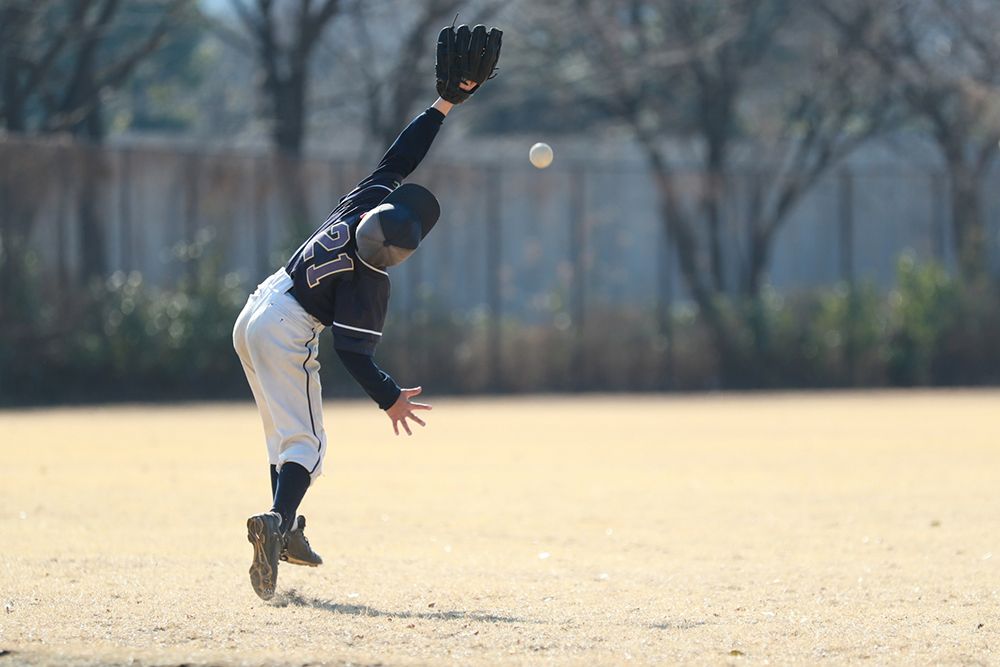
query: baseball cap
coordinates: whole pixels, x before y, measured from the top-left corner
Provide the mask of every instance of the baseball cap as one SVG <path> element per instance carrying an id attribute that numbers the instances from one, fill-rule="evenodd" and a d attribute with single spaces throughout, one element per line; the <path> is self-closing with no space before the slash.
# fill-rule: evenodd
<path id="1" fill-rule="evenodd" d="M 415 184 L 405 184 L 396 189 L 362 219 L 356 230 L 357 255 L 366 263 L 377 268 L 385 268 L 397 265 L 409 257 L 436 222 L 440 214 L 440 207 L 435 197 L 427 189 Z"/>
<path id="2" fill-rule="evenodd" d="M 399 215 L 410 214 L 410 219 L 418 220 L 420 228 L 420 241 L 427 235 L 436 223 L 440 215 L 440 204 L 430 191 L 422 186 L 412 183 L 405 183 L 397 188 L 382 201 L 382 205 L 389 204 L 400 211 Z"/>

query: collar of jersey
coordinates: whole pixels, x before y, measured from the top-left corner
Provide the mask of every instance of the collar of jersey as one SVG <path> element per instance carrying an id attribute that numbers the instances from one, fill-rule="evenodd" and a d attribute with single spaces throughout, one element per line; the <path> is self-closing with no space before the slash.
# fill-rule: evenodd
<path id="1" fill-rule="evenodd" d="M 384 270 L 375 267 L 363 260 L 358 253 L 357 258 L 364 266 L 373 271 L 384 276 L 388 277 L 388 273 Z"/>

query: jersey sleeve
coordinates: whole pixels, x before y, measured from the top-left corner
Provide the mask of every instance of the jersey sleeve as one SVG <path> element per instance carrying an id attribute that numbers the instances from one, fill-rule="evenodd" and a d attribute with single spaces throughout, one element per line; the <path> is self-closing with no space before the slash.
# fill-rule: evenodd
<path id="1" fill-rule="evenodd" d="M 401 390 L 390 375 L 378 367 L 371 356 L 337 349 L 337 354 L 345 368 L 366 393 L 384 410 L 390 408 L 400 396 Z"/>
<path id="2" fill-rule="evenodd" d="M 409 123 L 389 148 L 376 169 L 369 178 L 377 178 L 381 175 L 388 174 L 403 180 L 413 172 L 426 155 L 444 120 L 445 116 L 434 108 L 428 108 Z"/>
<path id="3" fill-rule="evenodd" d="M 341 206 L 347 209 L 372 208 L 403 182 L 416 168 L 426 155 L 438 132 L 445 117 L 442 113 L 432 108 L 428 108 L 409 123 L 389 148 L 374 171 L 359 183 L 356 188 L 341 200 Z"/>
<path id="4" fill-rule="evenodd" d="M 354 274 L 348 279 L 342 279 L 337 287 L 333 320 L 331 325 L 335 349 L 367 355 L 372 355 L 381 337 L 387 311 L 390 293 L 389 279 L 385 276 L 372 274 L 369 268 L 356 268 Z"/>

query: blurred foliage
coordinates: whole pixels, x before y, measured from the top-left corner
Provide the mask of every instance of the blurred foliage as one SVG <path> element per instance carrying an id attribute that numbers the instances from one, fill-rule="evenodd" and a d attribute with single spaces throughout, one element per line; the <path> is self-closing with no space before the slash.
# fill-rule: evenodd
<path id="1" fill-rule="evenodd" d="M 168 82 L 175 77 L 188 75 L 189 84 L 198 82 L 190 76 L 194 71 L 182 53 L 191 50 L 201 38 L 195 29 L 199 13 L 193 0 L 148 0 L 144 2 L 123 3 L 115 1 L 78 0 L 74 2 L 29 2 L 22 0 L 8 0 L 0 4 L 0 77 L 4 82 L 4 92 L 0 99 L 0 121 L 9 132 L 59 133 L 68 131 L 92 141 L 101 141 L 107 133 L 106 106 L 127 83 L 134 89 L 150 79 L 137 76 L 137 67 L 146 61 L 148 71 Z M 149 57 L 159 58 L 159 65 L 149 63 Z"/>
<path id="2" fill-rule="evenodd" d="M 198 98 L 198 90 L 206 84 L 209 72 L 215 67 L 218 56 L 208 38 L 208 28 L 194 5 L 176 15 L 167 41 L 139 64 L 119 96 L 109 102 L 110 112 L 109 125 L 113 131 L 176 133 L 188 132 L 194 129 L 205 112 L 204 105 Z M 138 3 L 126 7 L 125 18 L 117 28 L 121 30 L 133 29 L 134 22 L 147 23 L 156 18 L 152 14 L 154 8 Z"/>
<path id="3" fill-rule="evenodd" d="M 14 402 L 45 402 L 59 400 L 80 400 L 200 397 L 231 393 L 241 385 L 241 369 L 231 347 L 232 321 L 246 297 L 246 288 L 237 274 L 220 274 L 218 255 L 208 251 L 212 246 L 212 238 L 204 233 L 193 243 L 174 247 L 174 258 L 185 266 L 184 276 L 172 290 L 149 287 L 139 273 L 116 272 L 104 281 L 94 281 L 68 304 L 48 303 L 46 309 L 25 309 L 19 327 L 4 328 L 2 346 L 6 353 L 0 356 L 0 374 L 4 379 L 0 392 L 2 400 Z M 32 356 L 22 352 L 30 347 L 36 351 Z"/>
<path id="4" fill-rule="evenodd" d="M 951 277 L 939 266 L 904 256 L 899 262 L 898 288 L 885 296 L 870 286 L 816 291 L 785 298 L 767 291 L 757 306 L 767 332 L 767 349 L 749 348 L 738 370 L 724 368 L 695 312 L 684 306 L 674 311 L 667 338 L 650 311 L 609 306 L 590 312 L 592 325 L 577 327 L 557 316 L 552 326 L 504 320 L 494 332 L 484 312 L 460 317 L 429 300 L 412 313 L 390 317 L 378 361 L 404 385 L 421 384 L 435 394 L 481 392 L 713 390 L 727 388 L 822 388 L 861 386 L 970 385 L 1000 383 L 1000 290 L 994 283 L 969 286 Z M 17 326 L 0 328 L 0 403 L 25 404 L 64 401 L 139 400 L 250 396 L 231 342 L 231 327 L 251 287 L 235 274 L 221 274 L 213 240 L 205 235 L 192 244 L 176 247 L 174 257 L 185 265 L 185 277 L 173 290 L 151 288 L 138 273 L 118 274 L 89 286 L 84 298 L 38 308 L 25 298 Z M 329 351 L 322 354 L 325 395 L 363 397 Z M 603 321 L 617 322 L 613 337 L 596 323 Z"/>
<path id="5" fill-rule="evenodd" d="M 945 334 L 957 321 L 963 299 L 958 287 L 943 268 L 934 264 L 918 265 L 912 256 L 903 256 L 898 265 L 898 287 L 889 297 L 893 307 L 894 323 L 888 366 L 890 377 L 896 384 L 913 385 L 929 383 L 933 377 L 934 359 Z"/>
<path id="6" fill-rule="evenodd" d="M 390 322 L 379 358 L 400 380 L 450 392 L 685 389 L 972 384 L 1000 381 L 1000 300 L 997 286 L 981 276 L 986 238 L 978 195 L 996 153 L 999 69 L 975 67 L 976 62 L 997 62 L 996 15 L 987 3 L 872 3 L 868 0 L 734 2 L 722 0 L 479 2 L 383 0 L 341 4 L 322 40 L 315 24 L 286 20 L 311 4 L 261 3 L 260 27 L 308 29 L 317 49 L 278 48 L 303 57 L 293 65 L 270 56 L 272 77 L 296 89 L 292 143 L 298 151 L 308 126 L 327 118 L 316 144 L 344 151 L 365 139 L 384 144 L 432 91 L 433 35 L 459 4 L 463 19 L 495 22 L 508 28 L 502 76 L 477 95 L 475 114 L 454 117 L 481 135 L 534 132 L 599 135 L 613 146 L 629 125 L 659 178 L 662 207 L 687 243 L 677 245 L 688 293 L 699 299 L 699 311 L 681 307 L 662 323 L 653 310 L 590 303 L 586 323 L 572 322 L 563 298 L 554 297 L 550 326 L 510 320 L 492 324 L 482 312 L 462 315 L 429 298 Z M 7 132 L 76 132 L 97 141 L 107 132 L 147 132 L 249 142 L 274 132 L 276 119 L 258 94 L 267 91 L 267 67 L 234 3 L 187 0 L 58 3 L 0 2 L 0 66 L 6 86 L 0 107 Z M 0 245 L 0 402 L 247 395 L 229 332 L 249 286 L 236 275 L 223 275 L 210 237 L 175 250 L 186 277 L 170 289 L 153 288 L 138 272 L 104 278 L 63 294 L 42 293 L 38 259 L 26 241 L 45 194 L 16 209 L 12 194 L 53 179 L 25 179 L 20 161 L 2 179 L 6 223 Z M 899 261 L 897 288 L 886 296 L 867 284 L 782 295 L 765 286 L 773 243 L 799 198 L 856 145 L 898 121 L 937 143 L 950 180 L 948 207 L 965 278 L 958 282 L 941 267 L 906 256 Z M 741 186 L 733 176 L 747 161 L 760 171 L 745 211 L 750 234 L 740 299 L 733 299 L 725 270 L 724 233 L 734 222 L 724 205 Z M 294 247 L 312 224 L 296 162 L 276 171 Z M 671 181 L 677 161 L 670 139 L 691 142 L 691 158 L 711 177 L 694 189 L 696 207 L 667 196 L 684 183 Z M 77 197 L 80 245 L 102 258 L 97 183 L 84 180 Z M 328 393 L 361 395 L 334 362 L 324 368 Z M 103 275 L 103 261 L 87 261 L 83 269 Z"/>

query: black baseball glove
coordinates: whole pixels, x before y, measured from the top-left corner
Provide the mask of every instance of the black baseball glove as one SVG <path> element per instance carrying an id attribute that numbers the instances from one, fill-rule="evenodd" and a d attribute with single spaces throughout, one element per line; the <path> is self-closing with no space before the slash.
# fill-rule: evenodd
<path id="1" fill-rule="evenodd" d="M 487 32 L 486 26 L 478 25 L 470 30 L 469 26 L 464 24 L 457 27 L 451 26 L 443 28 L 438 36 L 436 62 L 437 92 L 441 98 L 454 104 L 460 104 L 469 98 L 485 81 L 494 77 L 501 47 L 502 31 L 493 27 Z M 471 90 L 465 91 L 458 86 L 466 80 L 476 84 Z"/>

